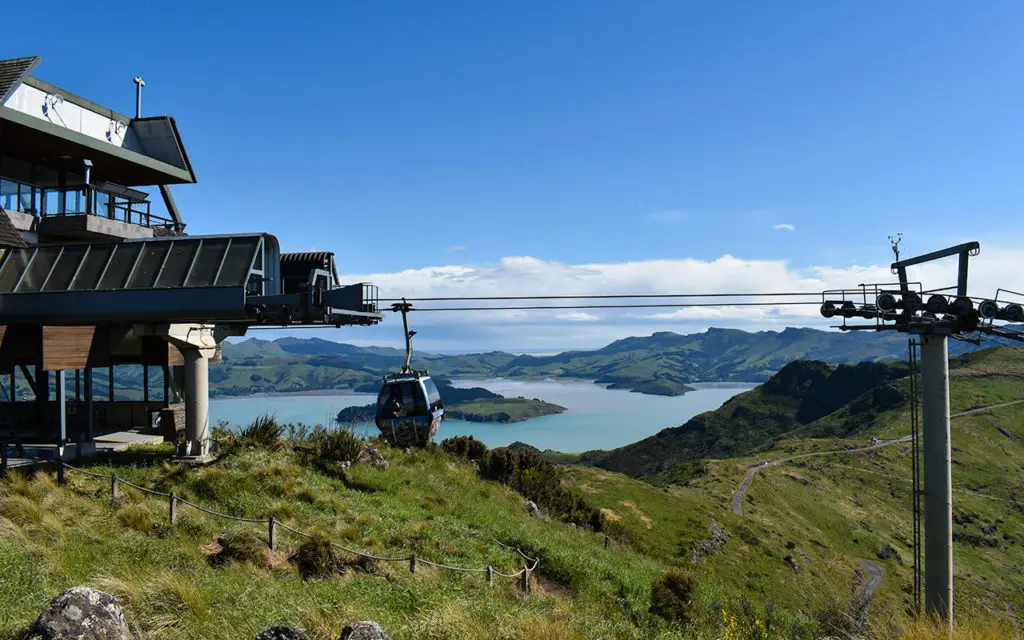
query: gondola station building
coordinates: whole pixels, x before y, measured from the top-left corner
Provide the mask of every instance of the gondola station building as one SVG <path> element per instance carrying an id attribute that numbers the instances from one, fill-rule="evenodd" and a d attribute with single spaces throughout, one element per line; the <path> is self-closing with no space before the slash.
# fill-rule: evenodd
<path id="1" fill-rule="evenodd" d="M 18 456 L 69 460 L 121 441 L 159 434 L 178 443 L 176 457 L 183 461 L 206 462 L 216 448 L 210 438 L 208 368 L 226 337 L 244 335 L 249 327 L 374 325 L 381 320 L 375 286 L 365 283 L 341 284 L 332 252 L 282 253 L 275 236 L 262 232 L 215 236 L 190 236 L 170 188 L 198 181 L 173 117 L 141 115 L 141 79 L 136 78 L 136 116 L 128 117 L 34 77 L 39 57 L 0 60 L 0 444 L 6 461 Z M 118 378 L 130 377 L 136 390 L 141 369 L 141 392 L 124 394 Z M 151 211 L 151 192 L 158 192 L 163 205 L 159 213 Z"/>

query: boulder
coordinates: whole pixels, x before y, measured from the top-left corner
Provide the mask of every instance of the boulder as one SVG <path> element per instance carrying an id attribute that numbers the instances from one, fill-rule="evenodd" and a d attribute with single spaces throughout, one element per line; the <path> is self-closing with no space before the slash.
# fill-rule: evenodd
<path id="1" fill-rule="evenodd" d="M 796 572 L 800 572 L 800 566 L 796 559 L 792 554 L 785 555 L 784 561 L 787 565 Z"/>
<path id="2" fill-rule="evenodd" d="M 879 559 L 884 560 L 895 559 L 897 563 L 902 564 L 902 559 L 896 549 L 890 544 L 886 542 L 876 554 Z"/>
<path id="3" fill-rule="evenodd" d="M 136 640 L 120 606 L 112 595 L 86 587 L 74 587 L 63 592 L 53 599 L 45 611 L 40 615 L 35 624 L 34 631 L 43 640 Z"/>
<path id="4" fill-rule="evenodd" d="M 527 500 L 527 509 L 530 515 L 534 517 L 541 517 L 541 512 L 538 506 L 535 502 L 531 500 Z"/>
<path id="5" fill-rule="evenodd" d="M 263 630 L 256 636 L 255 640 L 309 640 L 308 636 L 302 631 L 287 625 L 276 625 Z"/>
<path id="6" fill-rule="evenodd" d="M 339 640 L 390 640 L 390 638 L 375 621 L 364 621 L 362 622 L 356 622 L 345 626 L 341 633 Z"/>
<path id="7" fill-rule="evenodd" d="M 387 470 L 389 466 L 387 459 L 380 452 L 377 448 L 368 444 L 363 446 L 358 457 L 358 462 L 366 463 L 380 470 Z"/>

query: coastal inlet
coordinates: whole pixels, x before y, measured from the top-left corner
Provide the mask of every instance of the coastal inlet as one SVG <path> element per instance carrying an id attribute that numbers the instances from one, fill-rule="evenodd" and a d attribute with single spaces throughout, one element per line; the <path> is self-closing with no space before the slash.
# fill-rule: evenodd
<path id="1" fill-rule="evenodd" d="M 756 385 L 739 383 L 713 384 L 692 384 L 695 390 L 680 396 L 656 396 L 606 388 L 589 382 L 541 381 L 499 379 L 455 380 L 451 383 L 456 390 L 478 388 L 507 400 L 540 398 L 543 405 L 551 405 L 550 413 L 513 422 L 512 417 L 518 415 L 506 407 L 489 413 L 509 413 L 510 422 L 474 422 L 456 419 L 450 413 L 441 426 L 438 440 L 455 435 L 473 435 L 491 447 L 505 446 L 516 441 L 525 442 L 543 450 L 548 448 L 566 452 L 615 448 L 650 436 L 667 427 L 679 426 L 697 414 L 714 409 L 733 396 Z M 282 394 L 213 399 L 210 404 L 211 425 L 225 420 L 234 426 L 246 425 L 261 414 L 272 413 L 283 423 L 331 424 L 343 409 L 368 405 L 375 401 L 375 395 L 346 392 L 318 392 L 305 394 Z M 370 413 L 368 421 L 357 423 L 357 431 L 372 435 L 378 434 Z M 473 406 L 476 400 L 464 400 L 472 409 L 472 413 L 482 413 L 483 405 Z M 549 411 L 530 400 L 524 405 L 537 410 Z M 448 408 L 458 404 L 445 397 Z M 498 398 L 481 398 L 493 403 Z"/>

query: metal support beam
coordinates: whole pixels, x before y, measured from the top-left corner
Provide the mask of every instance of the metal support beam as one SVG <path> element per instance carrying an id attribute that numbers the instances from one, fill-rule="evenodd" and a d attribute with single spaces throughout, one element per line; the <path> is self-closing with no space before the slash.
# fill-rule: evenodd
<path id="1" fill-rule="evenodd" d="M 143 365 L 143 401 L 147 403 L 149 402 L 150 393 L 149 388 L 150 377 L 149 376 L 149 365 Z"/>
<path id="2" fill-rule="evenodd" d="M 110 365 L 108 368 L 108 400 L 113 403 L 115 399 L 114 370 L 114 366 Z"/>
<path id="3" fill-rule="evenodd" d="M 176 231 L 183 232 L 186 226 L 181 218 L 180 214 L 168 185 L 160 185 L 159 189 L 167 211 L 175 223 Z"/>
<path id="4" fill-rule="evenodd" d="M 64 370 L 60 370 L 56 372 L 56 400 L 58 415 L 57 424 L 58 428 L 57 432 L 58 436 L 58 446 L 63 447 L 67 439 L 67 426 L 66 381 L 66 374 Z"/>
<path id="5" fill-rule="evenodd" d="M 84 388 L 86 411 L 86 429 L 85 438 L 87 442 L 92 442 L 94 435 L 94 412 L 93 373 L 91 368 L 84 369 Z"/>
<path id="6" fill-rule="evenodd" d="M 948 341 L 944 335 L 925 335 L 921 341 L 921 373 L 923 432 L 924 517 L 925 611 L 946 621 L 952 631 L 953 609 L 953 564 L 951 474 L 951 441 L 949 394 Z"/>

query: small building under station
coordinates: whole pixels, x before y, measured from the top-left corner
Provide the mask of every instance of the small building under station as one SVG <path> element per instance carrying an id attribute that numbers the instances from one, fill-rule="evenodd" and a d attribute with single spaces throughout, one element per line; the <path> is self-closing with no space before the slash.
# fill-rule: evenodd
<path id="1" fill-rule="evenodd" d="M 375 286 L 365 283 L 341 284 L 332 252 L 282 253 L 275 236 L 261 232 L 214 236 L 189 236 L 170 187 L 197 182 L 174 119 L 168 116 L 140 117 L 142 80 L 136 79 L 136 116 L 132 119 L 31 76 L 40 59 L 31 57 L 0 61 L 0 447 L 4 454 L 69 459 L 95 451 L 114 434 L 160 434 L 177 442 L 177 457 L 186 461 L 208 461 L 216 446 L 210 439 L 208 365 L 219 358 L 219 345 L 227 337 L 244 335 L 250 327 L 374 325 L 382 319 Z M 161 213 L 150 211 L 152 190 L 160 192 Z"/>

